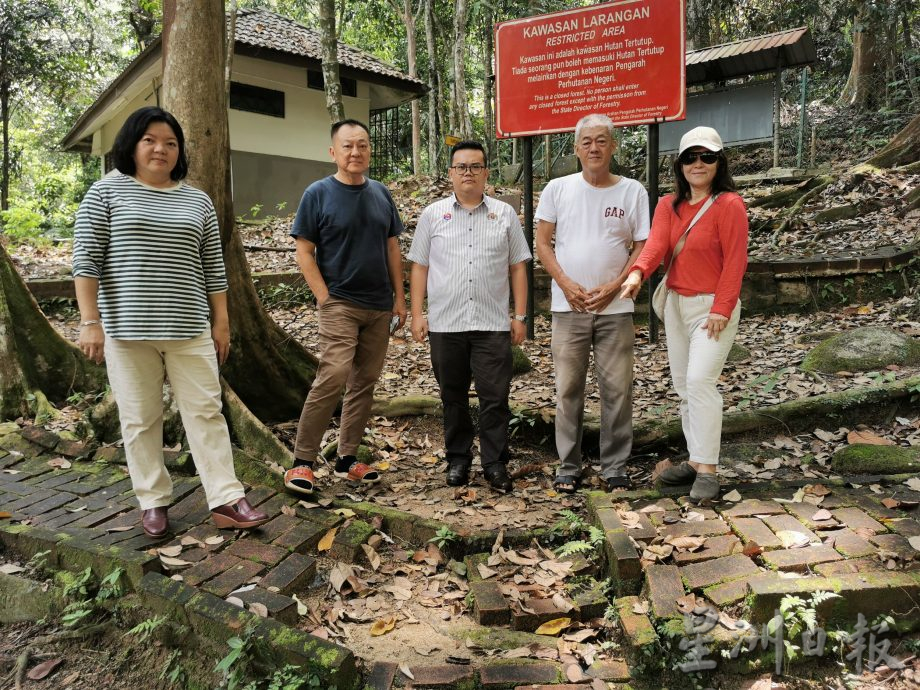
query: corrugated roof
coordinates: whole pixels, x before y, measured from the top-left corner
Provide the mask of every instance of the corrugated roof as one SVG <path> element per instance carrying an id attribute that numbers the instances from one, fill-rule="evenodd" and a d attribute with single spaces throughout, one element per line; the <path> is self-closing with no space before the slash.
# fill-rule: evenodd
<path id="1" fill-rule="evenodd" d="M 813 40 L 807 27 L 800 27 L 748 39 L 741 40 L 688 52 L 686 56 L 686 77 L 688 86 L 774 71 L 778 68 L 790 68 L 811 65 L 816 61 L 816 52 Z"/>
<path id="2" fill-rule="evenodd" d="M 236 44 L 243 44 L 322 61 L 322 52 L 320 34 L 290 19 L 272 12 L 256 9 L 240 9 L 237 14 L 236 35 Z M 407 74 L 363 51 L 339 42 L 338 47 L 338 57 L 340 65 L 378 74 L 414 83 L 424 88 L 424 82 Z"/>

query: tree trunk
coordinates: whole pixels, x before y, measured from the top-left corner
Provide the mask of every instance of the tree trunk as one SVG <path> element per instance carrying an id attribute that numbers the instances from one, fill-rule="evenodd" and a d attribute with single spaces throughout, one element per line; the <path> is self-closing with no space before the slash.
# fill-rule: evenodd
<path id="1" fill-rule="evenodd" d="M 151 3 L 139 0 L 131 0 L 127 9 L 128 20 L 133 30 L 136 43 L 139 51 L 142 51 L 155 38 L 156 18 L 153 13 Z"/>
<path id="2" fill-rule="evenodd" d="M 485 38 L 483 54 L 484 85 L 483 92 L 484 140 L 487 155 L 486 160 L 492 168 L 496 155 L 496 145 L 495 130 L 493 118 L 493 84 L 492 80 L 493 74 L 493 55 L 494 51 L 493 42 L 493 12 L 491 6 L 485 4 L 484 9 Z"/>
<path id="3" fill-rule="evenodd" d="M 164 106 L 176 116 L 185 131 L 190 161 L 189 182 L 209 194 L 214 203 L 220 225 L 229 288 L 228 297 L 232 333 L 230 358 L 221 372 L 248 407 L 261 419 L 268 421 L 286 421 L 298 416 L 316 370 L 316 360 L 270 318 L 261 306 L 254 287 L 239 233 L 235 229 L 231 194 L 229 132 L 224 81 L 225 25 L 222 0 L 167 0 L 164 7 Z"/>
<path id="4" fill-rule="evenodd" d="M 424 19 L 427 51 L 429 60 L 428 77 L 428 144 L 429 174 L 438 179 L 442 178 L 441 166 L 439 165 L 438 154 L 440 148 L 438 120 L 439 109 L 438 104 L 439 89 L 437 51 L 434 24 L 434 0 L 422 0 L 424 4 Z"/>
<path id="5" fill-rule="evenodd" d="M 877 59 L 877 27 L 874 23 L 872 9 L 864 1 L 859 3 L 853 27 L 853 55 L 849 75 L 839 99 L 841 103 L 862 109 L 871 108 L 877 99 L 873 91 L 873 80 Z"/>
<path id="6" fill-rule="evenodd" d="M 906 56 L 914 56 L 913 39 L 911 29 L 911 21 L 907 7 L 906 5 L 901 15 L 902 31 L 904 46 L 903 54 Z M 909 59 L 905 59 L 906 82 L 911 95 L 912 100 L 916 100 L 920 95 L 918 91 L 915 61 Z"/>
<path id="7" fill-rule="evenodd" d="M 457 130 L 459 135 L 462 139 L 472 139 L 473 135 L 471 119 L 469 113 L 469 106 L 466 87 L 466 71 L 465 67 L 466 51 L 466 36 L 469 12 L 468 0 L 455 0 L 453 43 L 452 55 L 453 59 L 453 81 L 454 87 L 452 104 L 455 109 Z"/>
<path id="8" fill-rule="evenodd" d="M 10 118 L 9 107 L 9 83 L 8 79 L 0 77 L 0 120 L 2 120 L 2 170 L 0 170 L 0 211 L 6 211 L 9 207 L 8 203 L 10 167 L 9 134 L 9 122 Z M 0 65 L 6 64 L 7 45 L 3 40 L 0 44 Z"/>
<path id="9" fill-rule="evenodd" d="M 686 32 L 687 50 L 698 50 L 712 45 L 710 30 L 710 20 L 712 16 L 713 9 L 711 0 L 688 0 L 686 7 Z"/>
<path id="10" fill-rule="evenodd" d="M 0 244 L 0 346 L 0 418 L 7 419 L 33 414 L 40 425 L 53 415 L 53 409 L 47 401 L 62 402 L 75 391 L 88 392 L 102 390 L 106 382 L 105 370 L 85 358 L 80 350 L 57 333 L 40 310 L 37 303 L 18 273 L 4 247 Z"/>
<path id="11" fill-rule="evenodd" d="M 920 115 L 917 115 L 880 151 L 866 162 L 870 165 L 881 168 L 888 168 L 910 164 L 920 159 Z"/>
<path id="12" fill-rule="evenodd" d="M 319 0 L 319 30 L 321 39 L 322 55 L 322 69 L 326 99 L 326 108 L 332 123 L 346 119 L 342 99 L 341 85 L 339 77 L 339 66 L 337 52 L 338 45 L 336 29 L 335 0 Z"/>

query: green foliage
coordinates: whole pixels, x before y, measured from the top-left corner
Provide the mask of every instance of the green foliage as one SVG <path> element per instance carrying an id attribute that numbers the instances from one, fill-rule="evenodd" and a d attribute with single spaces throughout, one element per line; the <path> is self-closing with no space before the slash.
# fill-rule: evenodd
<path id="1" fill-rule="evenodd" d="M 587 523 L 583 517 L 570 510 L 563 510 L 559 512 L 560 518 L 550 529 L 550 533 L 558 538 L 568 538 L 565 542 L 555 550 L 558 556 L 565 557 L 581 554 L 588 558 L 594 558 L 598 554 L 598 550 L 604 539 L 604 531 Z"/>
<path id="2" fill-rule="evenodd" d="M 262 304 L 266 309 L 281 307 L 287 307 L 297 305 L 307 305 L 313 303 L 314 297 L 305 281 L 300 280 L 293 283 L 280 283 L 272 285 L 258 286 L 257 291 Z"/>
<path id="3" fill-rule="evenodd" d="M 801 648 L 793 642 L 798 640 L 804 631 L 814 632 L 819 624 L 817 609 L 821 604 L 834 598 L 840 598 L 838 594 L 831 592 L 815 591 L 808 600 L 795 595 L 786 595 L 781 601 L 779 609 L 784 629 L 783 641 L 785 649 L 784 660 L 789 664 L 796 659 Z M 768 631 L 771 635 L 775 634 L 780 623 L 776 617 L 768 622 Z"/>
<path id="4" fill-rule="evenodd" d="M 129 630 L 126 634 L 137 636 L 137 641 L 142 642 L 146 641 L 152 633 L 158 629 L 161 625 L 167 621 L 167 618 L 164 614 L 153 618 L 148 618 L 138 624 Z"/>
<path id="5" fill-rule="evenodd" d="M 587 524 L 583 517 L 567 509 L 559 511 L 559 519 L 554 523 L 550 529 L 553 534 L 566 536 L 587 530 Z"/>
<path id="6" fill-rule="evenodd" d="M 166 682 L 170 685 L 176 685 L 183 688 L 186 686 L 188 677 L 183 664 L 181 663 L 182 651 L 177 649 L 172 651 L 159 675 L 159 679 Z"/>
<path id="7" fill-rule="evenodd" d="M 78 628 L 93 621 L 101 611 L 105 602 L 121 596 L 123 592 L 120 582 L 125 570 L 116 568 L 108 574 L 97 584 L 91 568 L 89 566 L 64 587 L 63 593 L 65 597 L 73 597 L 75 600 L 68 604 L 63 611 L 62 622 L 65 627 Z"/>
<path id="8" fill-rule="evenodd" d="M 442 525 L 435 534 L 435 536 L 428 540 L 428 543 L 435 543 L 441 550 L 446 546 L 455 542 L 459 539 L 459 535 L 453 531 L 446 525 Z"/>
<path id="9" fill-rule="evenodd" d="M 31 243 L 38 244 L 47 243 L 47 239 L 43 237 L 42 225 L 44 218 L 36 209 L 35 201 L 27 201 L 19 205 L 11 206 L 7 211 L 0 211 L 0 225 L 3 229 L 4 234 L 10 239 L 13 244 Z"/>
<path id="10" fill-rule="evenodd" d="M 250 624 L 241 636 L 230 638 L 227 642 L 230 651 L 216 664 L 214 671 L 222 674 L 228 690 L 302 690 L 310 688 L 320 688 L 321 681 L 315 674 L 303 671 L 300 667 L 287 664 L 283 664 L 277 652 L 273 650 L 266 640 L 255 635 L 256 625 Z"/>

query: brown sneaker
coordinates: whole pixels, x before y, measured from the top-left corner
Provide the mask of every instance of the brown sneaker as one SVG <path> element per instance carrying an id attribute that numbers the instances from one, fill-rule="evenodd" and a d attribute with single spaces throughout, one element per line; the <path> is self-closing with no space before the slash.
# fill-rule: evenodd
<path id="1" fill-rule="evenodd" d="M 246 498 L 241 498 L 236 503 L 224 505 L 214 509 L 211 512 L 214 523 L 220 529 L 232 528 L 237 529 L 248 529 L 260 526 L 269 520 L 269 516 L 265 513 L 257 510 L 250 505 Z"/>
<path id="2" fill-rule="evenodd" d="M 169 528 L 168 515 L 168 510 L 166 506 L 143 510 L 142 513 L 142 527 L 147 536 L 154 538 L 158 538 L 166 534 Z"/>

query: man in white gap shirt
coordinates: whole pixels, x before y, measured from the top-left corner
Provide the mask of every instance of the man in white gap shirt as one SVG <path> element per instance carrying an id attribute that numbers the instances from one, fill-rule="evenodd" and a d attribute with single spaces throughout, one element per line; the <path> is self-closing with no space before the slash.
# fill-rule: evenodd
<path id="1" fill-rule="evenodd" d="M 508 402 L 512 372 L 511 344 L 520 344 L 525 338 L 527 295 L 526 262 L 532 259 L 517 215 L 510 205 L 484 194 L 489 173 L 484 148 L 478 141 L 463 141 L 452 147 L 449 174 L 455 194 L 428 206 L 420 216 L 408 257 L 413 263 L 410 282 L 410 294 L 413 336 L 419 343 L 430 337 L 432 365 L 439 384 L 444 411 L 445 446 L 448 463 L 447 485 L 460 486 L 468 484 L 474 432 L 468 399 L 470 380 L 474 380 L 479 404 L 480 453 L 484 477 L 495 490 L 505 493 L 513 488 L 508 473 L 508 425 L 511 417 Z M 509 271 L 514 310 L 509 316 Z M 427 291 L 428 318 L 422 314 Z"/>
<path id="2" fill-rule="evenodd" d="M 554 485 L 558 491 L 570 493 L 579 488 L 582 470 L 582 441 L 585 383 L 590 352 L 593 348 L 595 371 L 601 400 L 600 463 L 607 490 L 629 488 L 630 482 L 624 468 L 632 450 L 633 300 L 617 298 L 621 285 L 639 254 L 649 233 L 649 206 L 647 192 L 638 181 L 610 173 L 610 165 L 616 145 L 612 121 L 606 116 L 594 114 L 581 118 L 575 129 L 575 151 L 583 171 L 550 181 L 541 195 L 537 210 L 536 253 L 552 279 L 552 351 L 556 383 L 557 410 L 555 420 L 556 445 L 560 461 Z"/>

